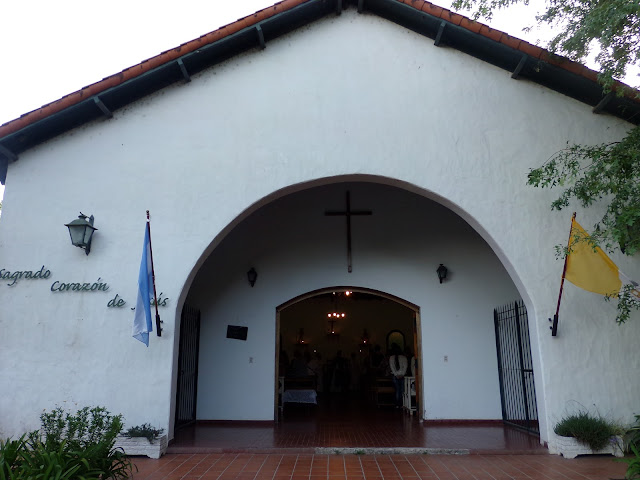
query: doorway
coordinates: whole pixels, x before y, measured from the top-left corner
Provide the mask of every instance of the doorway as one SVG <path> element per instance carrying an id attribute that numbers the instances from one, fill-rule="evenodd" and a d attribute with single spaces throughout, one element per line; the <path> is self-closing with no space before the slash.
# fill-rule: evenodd
<path id="1" fill-rule="evenodd" d="M 420 416 L 415 413 L 422 412 L 421 384 L 421 333 L 419 309 L 416 305 L 380 291 L 355 287 L 332 287 L 307 293 L 291 300 L 276 309 L 276 348 L 274 390 L 275 418 L 279 421 L 293 420 L 342 421 L 361 421 L 365 418 L 397 417 L 406 414 Z M 407 357 L 405 377 L 399 389 L 392 380 L 388 356 L 397 350 Z"/>

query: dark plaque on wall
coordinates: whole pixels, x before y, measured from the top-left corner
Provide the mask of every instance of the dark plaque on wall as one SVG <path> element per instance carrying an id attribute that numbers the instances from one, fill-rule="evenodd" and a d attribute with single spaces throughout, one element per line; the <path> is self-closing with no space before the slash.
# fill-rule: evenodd
<path id="1" fill-rule="evenodd" d="M 227 330 L 227 338 L 242 340 L 247 340 L 248 327 L 244 326 L 238 326 L 228 325 Z"/>

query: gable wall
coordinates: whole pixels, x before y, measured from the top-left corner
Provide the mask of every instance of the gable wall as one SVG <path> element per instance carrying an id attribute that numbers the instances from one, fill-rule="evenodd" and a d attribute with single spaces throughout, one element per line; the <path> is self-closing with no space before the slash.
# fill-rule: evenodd
<path id="1" fill-rule="evenodd" d="M 49 268 L 56 280 L 74 282 L 108 281 L 110 291 L 87 294 L 51 292 L 49 281 L 21 281 L 12 287 L 0 285 L 2 389 L 16 392 L 15 397 L 0 399 L 2 435 L 16 434 L 37 425 L 37 411 L 63 403 L 102 403 L 136 423 L 148 422 L 168 427 L 177 316 L 195 270 L 220 239 L 220 232 L 263 199 L 280 189 L 325 177 L 364 174 L 406 182 L 416 192 L 437 199 L 467 220 L 495 251 L 527 304 L 530 314 L 539 398 L 544 398 L 542 418 L 553 422 L 573 399 L 630 421 L 640 390 L 639 382 L 629 382 L 640 363 L 634 349 L 639 327 L 637 321 L 618 329 L 613 323 L 613 307 L 590 294 L 567 287 L 561 315 L 561 337 L 551 339 L 546 318 L 554 312 L 561 264 L 553 259 L 553 246 L 566 240 L 570 215 L 549 212 L 552 193 L 525 187 L 526 172 L 546 159 L 568 142 L 596 142 L 621 138 L 628 125 L 613 118 L 592 115 L 589 107 L 528 82 L 511 80 L 507 73 L 446 48 L 433 47 L 431 41 L 381 19 L 348 11 L 340 17 L 330 17 L 270 43 L 265 51 L 246 54 L 199 75 L 189 85 L 172 87 L 115 113 L 113 120 L 86 125 L 23 154 L 9 169 L 0 230 L 0 269 L 19 270 Z M 151 209 L 158 286 L 171 300 L 162 312 L 166 330 L 161 340 L 154 337 L 148 350 L 129 338 L 145 209 Z M 80 210 L 95 215 L 98 229 L 90 256 L 69 247 L 65 224 Z M 639 260 L 614 258 L 631 277 L 640 278 Z M 128 301 L 126 308 L 105 308 L 115 292 Z M 582 215 L 582 225 L 589 226 L 595 217 Z"/>

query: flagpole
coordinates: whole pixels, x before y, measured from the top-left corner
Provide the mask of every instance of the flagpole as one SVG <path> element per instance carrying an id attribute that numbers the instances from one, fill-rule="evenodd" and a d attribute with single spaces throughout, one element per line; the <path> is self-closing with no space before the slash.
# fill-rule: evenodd
<path id="1" fill-rule="evenodd" d="M 567 254 L 565 255 L 565 259 L 563 269 L 556 310 L 553 320 L 551 319 L 548 320 L 553 322 L 550 328 L 552 331 L 552 336 L 557 336 L 557 329 L 559 312 L 563 290 L 568 259 L 569 254 L 569 250 L 571 243 L 571 238 L 572 234 L 573 224 L 576 218 L 576 212 L 574 212 L 572 218 L 572 219 L 567 246 Z"/>
<path id="2" fill-rule="evenodd" d="M 153 259 L 153 255 L 151 239 L 150 224 L 150 215 L 149 210 L 146 211 L 147 219 L 147 228 L 149 236 L 149 247 L 151 260 L 151 264 L 153 285 L 154 301 L 156 316 L 156 328 L 157 336 L 160 337 L 162 331 L 161 324 L 162 322 L 159 315 L 155 281 L 155 276 Z"/>

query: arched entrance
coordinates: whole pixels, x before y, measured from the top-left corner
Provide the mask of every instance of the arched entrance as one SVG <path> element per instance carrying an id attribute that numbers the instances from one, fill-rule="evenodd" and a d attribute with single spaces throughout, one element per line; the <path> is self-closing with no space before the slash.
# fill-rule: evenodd
<path id="1" fill-rule="evenodd" d="M 266 203 L 232 224 L 222 239 L 218 239 L 194 278 L 184 302 L 200 311 L 201 321 L 196 421 L 275 421 L 278 417 L 277 365 L 280 334 L 273 315 L 305 299 L 336 289 L 371 292 L 411 305 L 414 311 L 421 311 L 420 331 L 415 334 L 421 359 L 421 384 L 417 386 L 420 402 L 416 417 L 428 420 L 497 420 L 501 418 L 500 391 L 497 372 L 493 312 L 494 307 L 518 297 L 518 290 L 492 249 L 468 223 L 450 209 L 424 196 L 393 185 L 353 180 L 299 188 Z M 345 220 L 327 215 L 327 211 L 348 211 L 371 211 L 371 215 L 352 218 L 345 230 Z M 449 269 L 448 278 L 441 284 L 436 271 L 441 263 Z M 246 337 L 237 339 L 227 333 L 235 327 L 245 329 Z M 258 277 L 253 285 L 248 281 L 247 272 L 254 269 Z M 293 345 L 295 335 L 286 341 Z"/>
<path id="2" fill-rule="evenodd" d="M 276 308 L 276 351 L 275 408 L 274 419 L 286 420 L 285 409 L 302 405 L 314 407 L 304 409 L 308 416 L 314 416 L 319 419 L 338 416 L 345 421 L 358 421 L 362 414 L 377 409 L 400 408 L 402 413 L 423 412 L 421 388 L 422 383 L 421 346 L 422 331 L 418 306 L 393 295 L 367 288 L 348 286 L 337 286 L 306 293 L 284 303 Z M 401 383 L 394 385 L 390 375 L 389 355 L 397 349 L 407 357 L 405 377 Z"/>

